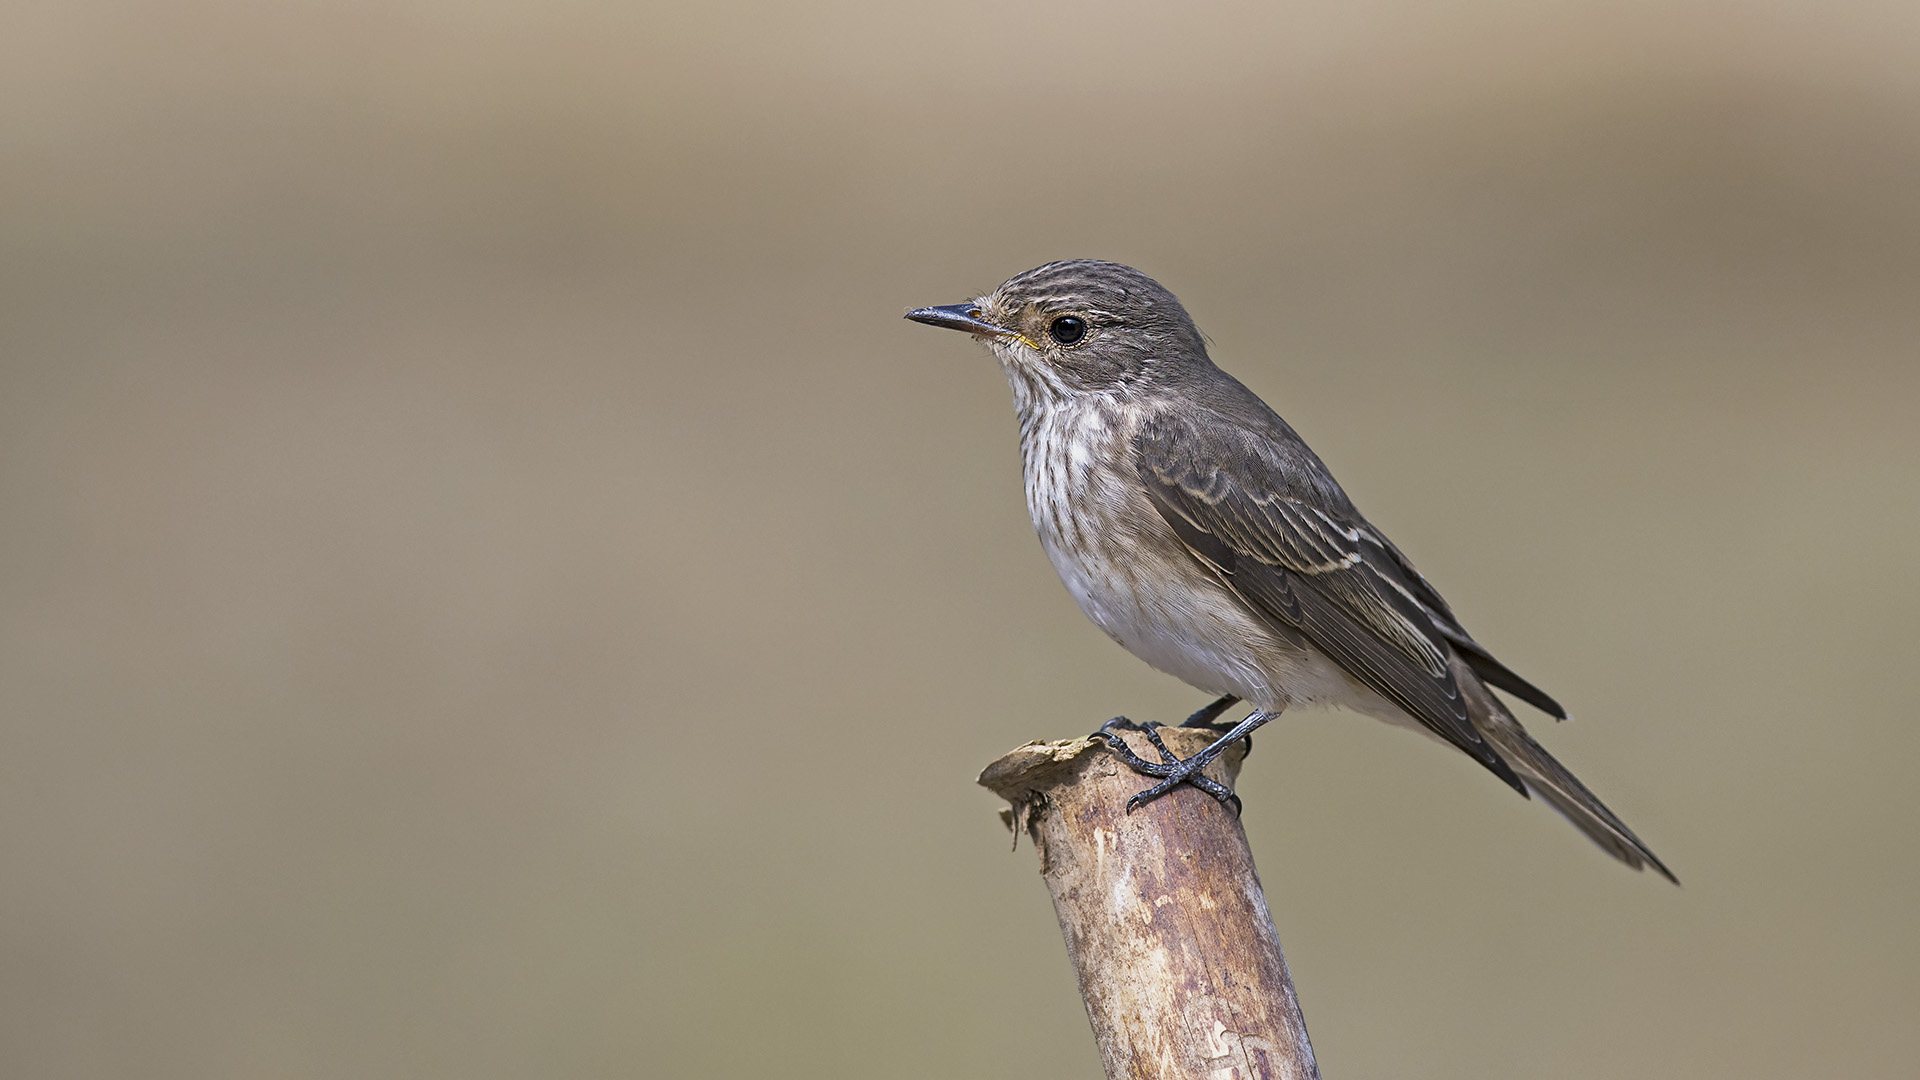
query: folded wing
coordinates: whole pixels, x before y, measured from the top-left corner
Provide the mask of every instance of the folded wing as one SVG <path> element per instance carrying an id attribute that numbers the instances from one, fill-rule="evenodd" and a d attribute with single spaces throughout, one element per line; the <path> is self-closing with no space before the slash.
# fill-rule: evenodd
<path id="1" fill-rule="evenodd" d="M 1525 794 L 1527 787 L 1475 727 L 1452 665 L 1455 647 L 1471 667 L 1476 653 L 1511 677 L 1464 634 L 1432 588 L 1342 499 L 1313 498 L 1248 436 L 1234 430 L 1209 435 L 1179 419 L 1164 416 L 1145 425 L 1134 441 L 1135 465 L 1155 506 L 1185 544 L 1257 611 L 1301 635 L 1354 677 Z"/>

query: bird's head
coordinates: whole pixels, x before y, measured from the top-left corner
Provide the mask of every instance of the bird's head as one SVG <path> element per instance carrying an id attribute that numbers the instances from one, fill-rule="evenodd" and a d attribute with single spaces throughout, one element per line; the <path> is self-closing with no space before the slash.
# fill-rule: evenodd
<path id="1" fill-rule="evenodd" d="M 967 303 L 917 309 L 905 314 L 909 320 L 969 332 L 990 345 L 1018 389 L 1030 389 L 1048 397 L 1115 390 L 1207 361 L 1204 343 L 1178 298 L 1155 281 L 1130 267 L 1094 259 L 1053 262 L 1013 277 L 992 292 Z"/>

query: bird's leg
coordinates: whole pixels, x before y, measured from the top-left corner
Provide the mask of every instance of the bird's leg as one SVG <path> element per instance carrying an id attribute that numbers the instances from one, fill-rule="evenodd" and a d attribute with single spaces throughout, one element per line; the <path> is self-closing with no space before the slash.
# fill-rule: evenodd
<path id="1" fill-rule="evenodd" d="M 1221 714 L 1241 701 L 1237 695 L 1224 695 L 1190 715 L 1180 726 L 1185 727 L 1219 728 L 1223 726 L 1216 722 Z"/>
<path id="2" fill-rule="evenodd" d="M 1217 722 L 1217 718 L 1224 712 L 1240 702 L 1240 698 L 1235 695 L 1223 695 L 1222 697 L 1192 714 L 1181 726 L 1192 728 L 1205 728 L 1217 731 L 1224 731 L 1232 728 L 1234 724 Z M 1250 756 L 1253 743 L 1251 735 L 1245 737 L 1245 754 Z"/>
<path id="3" fill-rule="evenodd" d="M 1191 783 L 1225 805 L 1231 805 L 1238 815 L 1241 801 L 1225 786 L 1203 775 L 1202 770 L 1235 742 L 1248 737 L 1258 728 L 1278 716 L 1278 712 L 1255 711 L 1202 750 L 1188 758 L 1180 759 L 1170 752 L 1150 729 L 1147 734 L 1166 760 L 1162 763 L 1150 762 L 1132 753 L 1119 736 L 1104 728 L 1097 733 L 1127 766 L 1140 774 L 1164 778 L 1161 782 L 1129 799 L 1127 809 L 1129 813 L 1166 793 L 1182 783 Z"/>
<path id="4" fill-rule="evenodd" d="M 1180 726 L 1185 727 L 1198 727 L 1222 730 L 1231 726 L 1217 723 L 1219 715 L 1240 701 L 1239 697 L 1228 694 L 1219 698 L 1191 714 Z M 1125 716 L 1117 716 L 1102 725 L 1101 731 L 1135 731 L 1146 732 L 1165 725 L 1158 721 L 1136 722 Z"/>

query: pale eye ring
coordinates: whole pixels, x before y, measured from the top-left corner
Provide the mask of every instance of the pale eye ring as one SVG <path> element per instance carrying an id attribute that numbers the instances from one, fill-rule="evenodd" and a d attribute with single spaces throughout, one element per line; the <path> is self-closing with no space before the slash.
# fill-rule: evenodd
<path id="1" fill-rule="evenodd" d="M 1052 320 L 1048 327 L 1048 334 L 1055 342 L 1063 346 L 1071 346 L 1083 340 L 1088 330 L 1088 325 L 1085 319 L 1075 315 L 1061 315 Z"/>

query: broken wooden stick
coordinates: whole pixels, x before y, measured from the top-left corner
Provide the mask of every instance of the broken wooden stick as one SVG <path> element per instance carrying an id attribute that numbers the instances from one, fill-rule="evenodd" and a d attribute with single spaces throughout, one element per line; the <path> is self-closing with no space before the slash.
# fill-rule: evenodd
<path id="1" fill-rule="evenodd" d="M 1109 1080 L 1317 1080 L 1317 1069 L 1278 937 L 1237 815 L 1202 791 L 1185 785 L 1128 815 L 1125 802 L 1153 781 L 1126 768 L 1099 741 L 1031 742 L 987 766 L 978 781 L 1010 802 L 1001 817 L 1015 833 L 1032 837 Z M 1189 757 L 1217 735 L 1207 729 L 1160 728 L 1173 753 Z M 1238 745 L 1207 768 L 1208 775 L 1230 786 L 1244 754 Z M 1124 734 L 1135 752 L 1156 761 L 1159 754 L 1137 733 Z"/>

